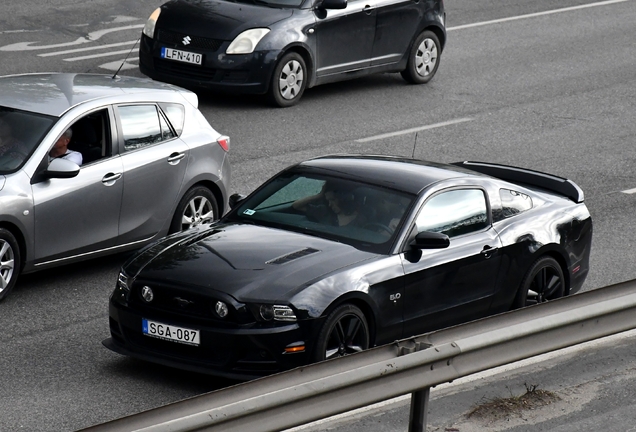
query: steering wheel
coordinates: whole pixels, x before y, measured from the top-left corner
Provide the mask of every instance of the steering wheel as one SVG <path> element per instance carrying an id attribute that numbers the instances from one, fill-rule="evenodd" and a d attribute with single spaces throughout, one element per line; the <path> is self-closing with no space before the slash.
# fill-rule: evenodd
<path id="1" fill-rule="evenodd" d="M 374 231 L 380 230 L 384 231 L 391 235 L 393 234 L 393 230 L 387 226 L 381 223 L 375 222 L 370 222 L 363 225 L 363 229 L 376 230 Z"/>

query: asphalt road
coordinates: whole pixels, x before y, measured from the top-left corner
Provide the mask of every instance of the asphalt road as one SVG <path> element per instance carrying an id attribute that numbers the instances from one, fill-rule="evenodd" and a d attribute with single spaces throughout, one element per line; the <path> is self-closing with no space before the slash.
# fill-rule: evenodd
<path id="1" fill-rule="evenodd" d="M 376 153 L 412 156 L 444 162 L 473 159 L 511 164 L 549 172 L 573 179 L 584 189 L 595 226 L 591 273 L 584 290 L 636 278 L 633 249 L 636 239 L 633 218 L 636 194 L 622 193 L 635 188 L 636 132 L 636 0 L 613 2 L 528 0 L 521 2 L 486 0 L 447 0 L 449 38 L 436 79 L 426 86 L 407 85 L 398 74 L 382 75 L 308 89 L 299 105 L 286 109 L 272 109 L 259 97 L 200 94 L 201 109 L 214 127 L 232 138 L 233 191 L 247 192 L 283 167 L 308 157 L 329 153 Z M 10 297 L 0 305 L 0 431 L 71 431 L 230 385 L 230 382 L 155 366 L 120 357 L 103 348 L 100 341 L 108 336 L 107 300 L 124 256 L 116 256 L 25 276 Z M 46 71 L 114 73 L 136 41 L 146 18 L 161 1 L 140 0 L 46 1 L 25 0 L 5 2 L 0 20 L 0 74 Z M 134 52 L 120 73 L 139 76 Z"/>

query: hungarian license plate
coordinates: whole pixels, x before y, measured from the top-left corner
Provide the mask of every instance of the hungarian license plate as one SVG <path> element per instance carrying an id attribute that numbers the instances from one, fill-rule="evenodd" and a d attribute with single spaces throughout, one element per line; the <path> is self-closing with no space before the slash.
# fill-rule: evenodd
<path id="1" fill-rule="evenodd" d="M 165 47 L 161 47 L 161 58 L 163 58 L 186 63 L 201 65 L 202 61 L 203 55 L 201 54 L 189 52 Z"/>
<path id="2" fill-rule="evenodd" d="M 142 319 L 142 331 L 144 335 L 175 342 L 198 346 L 200 343 L 200 331 L 198 330 L 184 328 L 148 320 L 146 319 Z"/>

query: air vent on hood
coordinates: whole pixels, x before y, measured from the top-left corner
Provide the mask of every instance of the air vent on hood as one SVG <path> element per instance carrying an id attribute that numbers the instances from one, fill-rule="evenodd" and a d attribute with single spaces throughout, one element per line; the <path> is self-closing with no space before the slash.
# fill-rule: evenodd
<path id="1" fill-rule="evenodd" d="M 306 248 L 301 250 L 300 250 L 281 256 L 271 260 L 267 261 L 266 264 L 272 264 L 277 265 L 284 264 L 289 262 L 306 256 L 320 251 L 312 248 Z"/>

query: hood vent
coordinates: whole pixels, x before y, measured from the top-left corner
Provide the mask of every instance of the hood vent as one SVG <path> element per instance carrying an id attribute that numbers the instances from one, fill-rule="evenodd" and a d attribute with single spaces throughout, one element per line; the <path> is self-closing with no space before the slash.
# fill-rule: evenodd
<path id="1" fill-rule="evenodd" d="M 319 252 L 319 250 L 311 248 L 305 248 L 273 259 L 266 262 L 266 264 L 281 265 L 306 256 L 310 255 L 314 253 Z"/>

